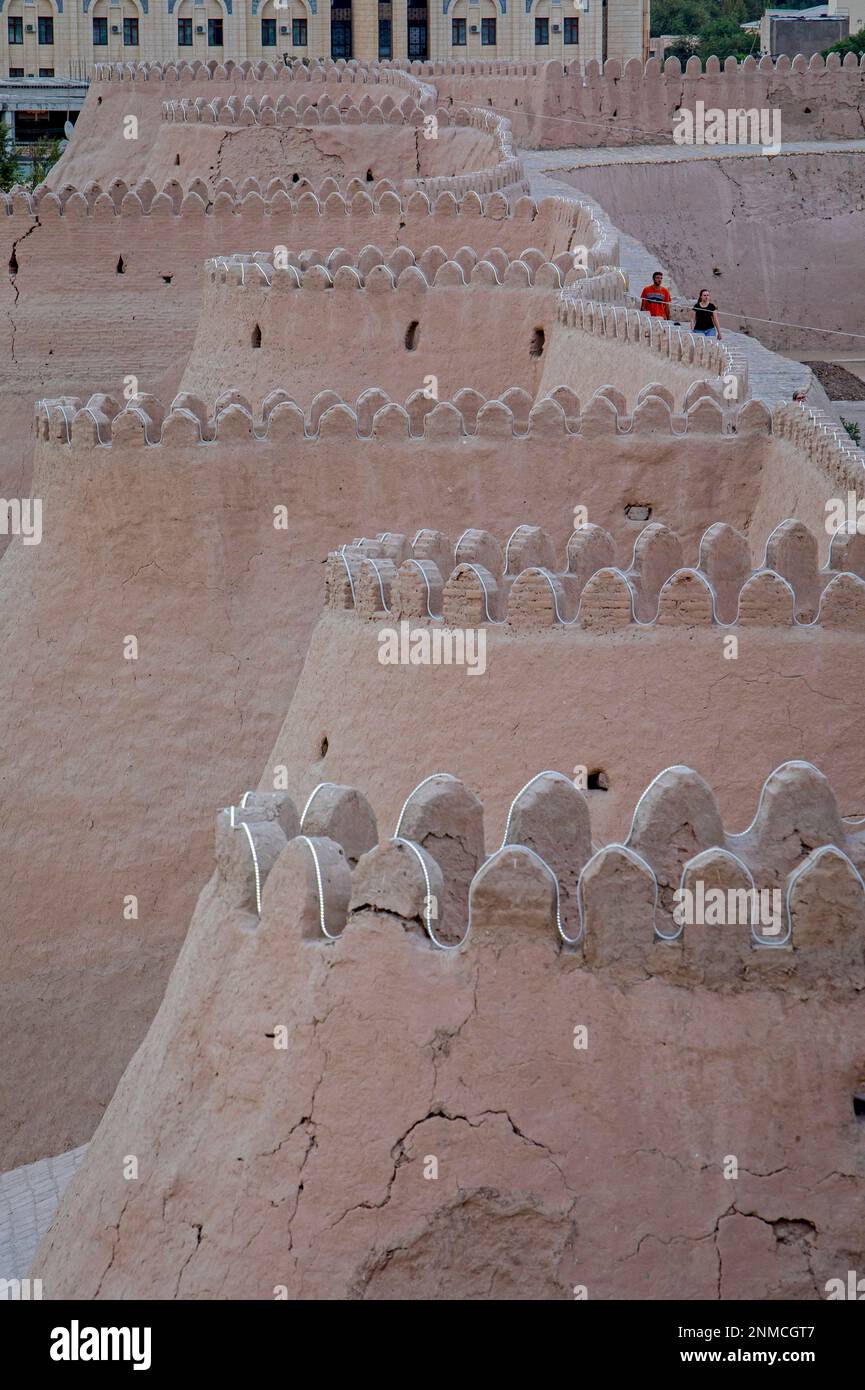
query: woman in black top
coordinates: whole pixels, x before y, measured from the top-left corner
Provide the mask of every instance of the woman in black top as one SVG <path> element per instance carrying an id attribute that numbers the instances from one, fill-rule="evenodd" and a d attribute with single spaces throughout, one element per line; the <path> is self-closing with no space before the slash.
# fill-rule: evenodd
<path id="1" fill-rule="evenodd" d="M 721 334 L 717 318 L 716 306 L 709 301 L 709 291 L 704 289 L 700 291 L 697 303 L 693 307 L 694 320 L 692 332 L 721 340 Z"/>

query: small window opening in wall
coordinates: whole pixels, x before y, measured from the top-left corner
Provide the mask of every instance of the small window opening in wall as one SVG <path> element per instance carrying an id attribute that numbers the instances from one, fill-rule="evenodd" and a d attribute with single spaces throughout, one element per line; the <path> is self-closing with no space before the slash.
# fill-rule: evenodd
<path id="1" fill-rule="evenodd" d="M 625 515 L 628 520 L 633 522 L 644 523 L 649 521 L 652 515 L 652 506 L 649 504 L 627 504 L 625 507 Z"/>
<path id="2" fill-rule="evenodd" d="M 296 171 L 292 176 L 292 182 L 295 183 L 299 182 L 300 178 L 299 174 Z"/>
<path id="3" fill-rule="evenodd" d="M 865 1082 L 857 1088 L 853 1095 L 853 1107 L 855 1118 L 865 1121 Z"/>
<path id="4" fill-rule="evenodd" d="M 173 274 L 163 274 L 161 277 L 166 284 L 171 284 L 173 278 Z"/>
<path id="5" fill-rule="evenodd" d="M 17 275 L 19 268 L 14 249 L 13 250 L 9 260 L 8 267 L 10 275 L 14 276 Z"/>
<path id="6" fill-rule="evenodd" d="M 529 350 L 531 358 L 538 359 L 543 355 L 545 344 L 545 333 L 543 328 L 537 327 L 533 332 Z"/>
<path id="7" fill-rule="evenodd" d="M 329 744 L 328 739 L 325 735 L 321 741 L 319 755 L 320 759 L 324 759 L 327 755 Z"/>
<path id="8" fill-rule="evenodd" d="M 181 162 L 179 153 L 177 153 L 175 157 L 175 166 L 179 166 Z"/>
<path id="9" fill-rule="evenodd" d="M 125 263 L 121 254 L 118 259 L 116 267 L 116 274 L 125 274 Z"/>
<path id="10" fill-rule="evenodd" d="M 256 324 L 253 329 L 251 337 L 251 345 L 253 349 L 260 349 L 262 342 L 262 335 L 261 330 L 258 324 Z"/>
<path id="11" fill-rule="evenodd" d="M 373 182 L 374 180 L 373 172 L 372 172 L 371 168 L 366 171 L 366 182 Z"/>
<path id="12" fill-rule="evenodd" d="M 609 788 L 609 781 L 607 773 L 601 769 L 596 769 L 588 772 L 587 777 L 587 790 L 607 791 Z"/>
<path id="13" fill-rule="evenodd" d="M 101 105 L 103 99 L 100 95 L 97 99 L 97 105 Z"/>
<path id="14" fill-rule="evenodd" d="M 412 321 L 408 327 L 405 334 L 405 348 L 409 351 L 414 351 L 417 347 L 419 335 L 419 321 Z"/>
<path id="15" fill-rule="evenodd" d="M 806 114 L 811 114 L 811 108 L 807 107 L 803 108 L 803 113 Z"/>

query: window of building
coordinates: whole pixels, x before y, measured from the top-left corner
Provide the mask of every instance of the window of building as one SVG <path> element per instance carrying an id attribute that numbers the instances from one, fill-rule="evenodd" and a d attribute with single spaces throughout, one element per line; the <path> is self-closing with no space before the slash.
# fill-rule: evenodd
<path id="1" fill-rule="evenodd" d="M 424 61 L 429 57 L 428 48 L 429 22 L 428 5 L 428 0 L 408 0 L 407 11 L 407 56 L 410 61 Z"/>
<path id="2" fill-rule="evenodd" d="M 213 47 L 223 47 L 223 22 L 222 18 L 212 18 L 208 20 L 208 46 Z"/>
<path id="3" fill-rule="evenodd" d="M 564 44 L 569 45 L 577 45 L 579 42 L 579 19 L 575 18 L 564 18 Z"/>
<path id="4" fill-rule="evenodd" d="M 107 46 L 108 40 L 108 24 L 107 17 L 94 17 L 92 23 L 93 46 Z"/>
<path id="5" fill-rule="evenodd" d="M 544 46 L 549 45 L 549 19 L 545 17 L 537 17 L 535 20 L 535 37 L 534 41 L 536 46 Z"/>
<path id="6" fill-rule="evenodd" d="M 378 7 L 378 59 L 387 61 L 392 59 L 392 0 L 379 0 Z"/>
<path id="7" fill-rule="evenodd" d="M 53 67 L 49 68 L 44 68 L 40 67 L 38 74 L 40 78 L 53 78 L 55 74 L 55 71 Z"/>
<path id="8" fill-rule="evenodd" d="M 193 40 L 193 23 L 191 18 L 178 18 L 178 47 L 192 46 Z"/>
<path id="9" fill-rule="evenodd" d="M 38 16 L 38 42 L 40 45 L 51 46 L 54 42 L 53 16 Z"/>
<path id="10" fill-rule="evenodd" d="M 296 18 L 292 20 L 292 46 L 307 46 L 308 41 L 307 36 L 307 20 L 304 18 Z"/>
<path id="11" fill-rule="evenodd" d="M 347 60 L 352 58 L 352 13 L 351 0 L 333 0 L 331 11 L 331 57 L 335 60 L 342 58 Z"/>
<path id="12" fill-rule="evenodd" d="M 275 47 L 277 41 L 276 22 L 276 18 L 263 18 L 261 22 L 261 39 L 262 47 Z"/>
<path id="13" fill-rule="evenodd" d="M 10 67 L 9 74 L 11 78 L 24 78 L 24 68 Z"/>
<path id="14" fill-rule="evenodd" d="M 124 17 L 123 22 L 123 42 L 124 46 L 139 46 L 139 23 L 138 18 Z"/>
<path id="15" fill-rule="evenodd" d="M 452 46 L 466 46 L 466 20 L 463 18 L 454 18 L 452 21 Z"/>
<path id="16" fill-rule="evenodd" d="M 494 46 L 496 43 L 496 18 L 482 18 L 481 23 L 481 40 L 482 46 Z"/>
<path id="17" fill-rule="evenodd" d="M 19 16 L 15 17 L 8 17 L 8 41 L 10 45 L 18 45 L 23 44 L 23 18 Z"/>

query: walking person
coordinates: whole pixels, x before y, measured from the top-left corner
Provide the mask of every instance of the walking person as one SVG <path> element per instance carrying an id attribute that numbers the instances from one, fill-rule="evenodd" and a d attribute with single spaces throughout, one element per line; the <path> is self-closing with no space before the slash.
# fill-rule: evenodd
<path id="1" fill-rule="evenodd" d="M 662 286 L 663 272 L 655 271 L 652 277 L 652 284 L 645 287 L 641 293 L 641 310 L 648 313 L 652 316 L 670 320 L 670 311 L 669 307 L 671 299 L 669 291 Z"/>
<path id="2" fill-rule="evenodd" d="M 696 334 L 721 340 L 720 328 L 718 323 L 716 305 L 710 302 L 708 290 L 702 289 L 693 308 L 694 321 L 692 331 Z"/>

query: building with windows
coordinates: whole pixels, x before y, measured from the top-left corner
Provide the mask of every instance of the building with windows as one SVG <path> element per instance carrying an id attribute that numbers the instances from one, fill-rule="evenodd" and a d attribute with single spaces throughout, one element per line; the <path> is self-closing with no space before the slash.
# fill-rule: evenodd
<path id="1" fill-rule="evenodd" d="M 580 61 L 647 57 L 650 0 L 0 0 L 0 78 L 84 78 L 98 62 L 249 59 L 283 61 L 297 58 L 450 60 Z"/>

